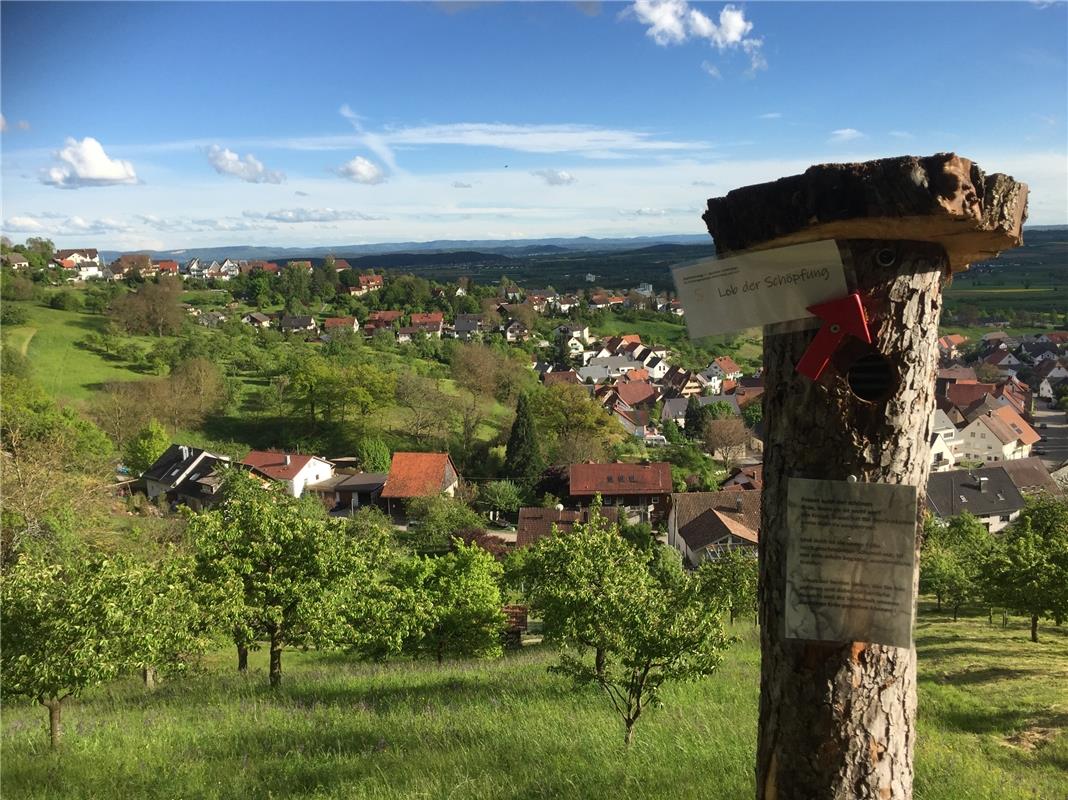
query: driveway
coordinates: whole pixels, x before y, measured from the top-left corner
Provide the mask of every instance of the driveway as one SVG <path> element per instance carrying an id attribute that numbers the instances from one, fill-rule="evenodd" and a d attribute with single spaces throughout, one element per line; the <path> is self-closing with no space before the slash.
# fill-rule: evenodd
<path id="1" fill-rule="evenodd" d="M 1037 443 L 1033 449 L 1039 449 L 1045 451 L 1040 457 L 1048 469 L 1052 471 L 1068 460 L 1068 424 L 1065 412 L 1049 409 L 1045 400 L 1035 400 L 1034 426 L 1040 435 L 1047 437 L 1047 441 Z"/>

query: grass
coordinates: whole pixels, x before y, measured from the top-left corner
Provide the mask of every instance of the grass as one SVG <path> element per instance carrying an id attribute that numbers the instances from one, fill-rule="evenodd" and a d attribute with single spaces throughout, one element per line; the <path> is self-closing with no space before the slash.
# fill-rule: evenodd
<path id="1" fill-rule="evenodd" d="M 100 315 L 63 311 L 25 302 L 28 319 L 26 325 L 5 327 L 3 333 L 5 340 L 29 357 L 35 379 L 48 392 L 58 399 L 70 401 L 82 401 L 88 399 L 99 386 L 110 381 L 144 379 L 145 375 L 132 370 L 119 361 L 112 361 L 78 346 L 77 342 L 92 332 L 104 333 L 107 319 Z M 141 343 L 146 347 L 154 341 L 151 337 L 126 337 L 124 339 Z"/>
<path id="2" fill-rule="evenodd" d="M 4 798 L 175 797 L 222 798 L 271 797 L 338 798 L 591 798 L 752 798 L 760 657 L 754 628 L 742 622 L 735 632 L 741 637 L 716 677 L 668 689 L 663 709 L 651 710 L 639 724 L 636 745 L 624 754 L 621 725 L 596 692 L 573 693 L 565 682 L 546 673 L 552 652 L 535 646 L 495 662 L 361 664 L 333 654 L 286 652 L 286 686 L 274 695 L 266 686 L 266 653 L 253 653 L 248 680 L 233 675 L 230 649 L 212 655 L 203 673 L 173 680 L 151 696 L 131 677 L 90 693 L 67 709 L 64 752 L 49 754 L 44 710 L 29 706 L 6 706 L 2 724 Z M 917 628 L 920 700 L 916 790 L 918 800 L 1004 800 L 1066 797 L 1068 785 L 1068 632 L 1048 627 L 1037 646 L 1028 642 L 1025 621 L 1014 619 L 1006 630 L 980 616 L 955 622 L 925 610 Z"/>

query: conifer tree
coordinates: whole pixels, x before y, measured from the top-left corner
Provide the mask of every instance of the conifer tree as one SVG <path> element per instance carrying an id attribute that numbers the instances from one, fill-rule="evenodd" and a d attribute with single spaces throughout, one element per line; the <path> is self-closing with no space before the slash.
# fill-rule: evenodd
<path id="1" fill-rule="evenodd" d="M 518 484 L 529 488 L 539 477 L 544 467 L 543 457 L 540 450 L 535 421 L 528 396 L 525 392 L 519 397 L 516 416 L 510 434 L 506 449 L 504 468 L 506 474 Z"/>

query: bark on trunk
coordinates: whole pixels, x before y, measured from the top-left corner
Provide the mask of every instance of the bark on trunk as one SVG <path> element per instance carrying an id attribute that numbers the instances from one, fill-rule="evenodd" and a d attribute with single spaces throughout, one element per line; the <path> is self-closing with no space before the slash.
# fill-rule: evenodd
<path id="1" fill-rule="evenodd" d="M 907 800 L 912 797 L 916 699 L 915 650 L 861 642 L 841 643 L 787 640 L 784 635 L 788 480 L 793 477 L 912 485 L 918 489 L 917 530 L 922 530 L 923 497 L 930 468 L 930 432 L 938 354 L 937 342 L 943 280 L 954 270 L 1020 242 L 1028 188 L 1002 175 L 986 176 L 977 166 L 950 153 L 924 158 L 907 157 L 865 163 L 815 166 L 801 175 L 737 190 L 709 202 L 704 218 L 722 257 L 736 250 L 758 250 L 823 239 L 835 239 L 868 315 L 873 347 L 847 337 L 818 383 L 803 377 L 794 369 L 816 332 L 764 329 L 764 396 L 765 453 L 760 552 L 761 693 L 757 763 L 757 797 L 761 800 Z M 865 355 L 870 379 L 890 375 L 882 396 L 865 399 L 860 374 L 855 395 L 848 380 L 848 367 Z M 912 586 L 918 586 L 918 552 Z"/>
<path id="2" fill-rule="evenodd" d="M 605 666 L 606 662 L 606 650 L 602 647 L 597 647 L 595 650 L 595 674 L 599 679 L 604 677 Z"/>
<path id="3" fill-rule="evenodd" d="M 62 731 L 61 716 L 63 700 L 59 699 L 40 700 L 40 702 L 48 709 L 49 715 L 49 725 L 50 747 L 53 751 L 58 748 L 62 737 Z"/>
<path id="4" fill-rule="evenodd" d="M 155 690 L 157 686 L 157 672 L 155 667 L 151 666 L 148 666 L 142 669 L 142 676 L 145 687 L 151 691 Z"/>
<path id="5" fill-rule="evenodd" d="M 248 665 L 248 647 L 242 644 L 236 645 L 237 653 L 237 668 L 240 673 L 247 673 Z"/>
<path id="6" fill-rule="evenodd" d="M 1038 627 L 1039 617 L 1036 615 L 1031 615 L 1031 641 L 1036 643 L 1039 641 L 1038 636 Z"/>
<path id="7" fill-rule="evenodd" d="M 274 688 L 280 687 L 282 683 L 282 644 L 280 635 L 276 632 L 271 634 L 270 645 L 270 665 L 269 670 L 270 686 Z"/>
<path id="8" fill-rule="evenodd" d="M 762 678 L 757 777 L 758 797 L 777 800 L 869 797 L 881 800 L 911 797 L 915 732 L 916 684 L 914 651 L 875 644 L 807 643 L 784 639 L 782 622 L 786 574 L 786 493 L 790 476 L 842 480 L 853 474 L 859 481 L 914 485 L 923 493 L 930 467 L 929 433 L 933 408 L 941 282 L 949 266 L 941 247 L 923 243 L 855 241 L 840 244 L 845 263 L 852 264 L 868 311 L 876 350 L 883 355 L 894 375 L 890 396 L 879 402 L 864 402 L 855 396 L 834 364 L 815 385 L 794 370 L 814 332 L 765 334 L 765 379 L 764 412 L 766 440 L 760 551 Z M 875 256 L 886 249 L 895 254 L 892 266 L 880 267 Z"/>
<path id="9" fill-rule="evenodd" d="M 627 718 L 629 719 L 625 719 L 625 747 L 629 748 L 633 742 L 634 732 L 634 727 L 636 720 Z"/>

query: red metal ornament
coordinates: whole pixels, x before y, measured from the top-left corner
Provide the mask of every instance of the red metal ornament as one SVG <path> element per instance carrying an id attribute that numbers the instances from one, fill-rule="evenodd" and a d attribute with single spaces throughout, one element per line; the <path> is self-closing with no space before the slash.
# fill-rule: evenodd
<path id="1" fill-rule="evenodd" d="M 824 323 L 796 366 L 797 371 L 814 381 L 818 379 L 829 362 L 833 353 L 847 334 L 856 337 L 869 344 L 873 341 L 868 327 L 866 314 L 859 293 L 853 293 L 843 298 L 808 307 L 808 311 L 823 320 Z"/>

